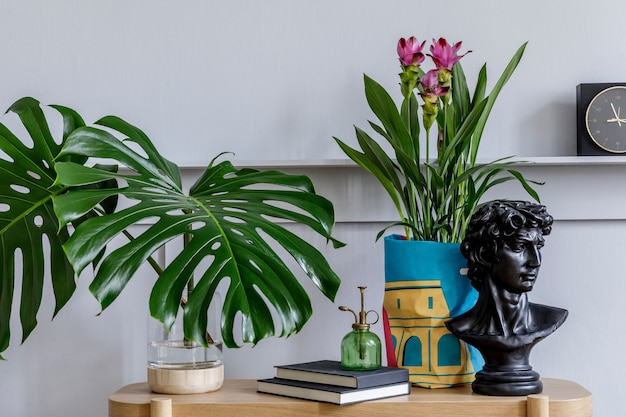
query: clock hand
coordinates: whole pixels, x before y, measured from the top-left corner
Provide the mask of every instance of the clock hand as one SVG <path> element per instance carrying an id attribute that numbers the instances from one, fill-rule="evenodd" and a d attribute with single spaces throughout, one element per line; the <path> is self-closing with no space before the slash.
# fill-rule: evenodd
<path id="1" fill-rule="evenodd" d="M 621 107 L 618 107 L 617 110 L 617 117 L 620 122 L 625 123 L 626 123 L 626 119 L 622 119 L 620 116 Z"/>
<path id="2" fill-rule="evenodd" d="M 618 122 L 619 125 L 620 121 L 622 123 L 626 123 L 626 119 L 621 118 L 620 115 L 621 107 L 618 107 L 616 113 L 614 109 L 613 109 L 616 117 L 612 119 L 609 120 L 613 122 Z M 609 121 L 608 119 L 607 121 Z M 621 124 L 620 125 L 621 127 Z"/>
<path id="3" fill-rule="evenodd" d="M 615 118 L 607 120 L 607 122 L 617 122 L 619 127 L 621 127 L 621 123 L 622 119 L 619 118 L 619 112 L 615 110 L 615 108 L 612 102 L 611 103 L 611 107 L 613 111 Z"/>
<path id="4" fill-rule="evenodd" d="M 618 118 L 610 118 L 612 119 L 607 119 L 608 124 L 609 123 L 616 122 L 621 127 L 623 122 L 625 125 L 626 123 L 626 119 Z"/>
<path id="5" fill-rule="evenodd" d="M 622 126 L 622 122 L 624 124 L 626 124 L 626 119 L 610 118 L 612 119 L 607 119 L 607 122 L 611 123 L 612 122 L 617 122 L 620 127 Z"/>

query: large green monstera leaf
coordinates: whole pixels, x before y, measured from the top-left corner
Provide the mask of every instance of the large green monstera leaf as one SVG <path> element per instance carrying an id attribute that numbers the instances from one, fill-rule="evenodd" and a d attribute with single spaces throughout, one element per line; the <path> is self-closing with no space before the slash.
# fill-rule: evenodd
<path id="1" fill-rule="evenodd" d="M 218 286 L 227 281 L 221 320 L 222 336 L 226 345 L 232 347 L 240 345 L 235 335 L 236 316 L 241 317 L 241 336 L 244 343 L 256 343 L 263 338 L 277 334 L 285 336 L 300 330 L 312 313 L 309 297 L 293 273 L 272 247 L 277 244 L 293 257 L 326 297 L 333 300 L 341 281 L 318 250 L 283 226 L 294 222 L 306 225 L 338 246 L 342 244 L 331 237 L 334 218 L 332 203 L 315 193 L 308 177 L 273 171 L 263 172 L 251 169 L 235 169 L 230 162 L 212 162 L 187 193 L 183 189 L 179 167 L 161 156 L 144 132 L 116 117 L 108 116 L 97 122 L 100 127 L 85 127 L 75 130 L 66 141 L 60 156 L 76 155 L 111 160 L 127 168 L 124 172 L 117 174 L 71 162 L 58 162 L 55 167 L 58 175 L 57 183 L 73 189 L 54 197 L 54 207 L 63 227 L 96 207 L 103 199 L 116 195 L 122 196 L 126 206 L 115 213 L 92 218 L 79 225 L 64 246 L 67 256 L 78 273 L 93 262 L 111 240 L 136 224 L 149 225 L 116 249 L 106 254 L 99 264 L 90 289 L 104 309 L 114 301 L 137 270 L 159 248 L 176 238 L 186 238 L 187 242 L 178 254 L 160 273 L 151 293 L 149 304 L 151 315 L 169 326 L 183 304 L 185 337 L 205 344 L 207 340 L 207 310 Z M 116 179 L 120 188 L 88 189 L 84 186 Z M 273 311 L 280 322 L 274 324 Z M 187 294 L 190 281 L 194 290 Z"/>
<path id="2" fill-rule="evenodd" d="M 20 315 L 23 342 L 37 325 L 37 313 L 41 303 L 45 277 L 50 276 L 56 304 L 54 315 L 65 305 L 75 290 L 74 272 L 63 251 L 62 245 L 68 238 L 67 227 L 60 227 L 53 209 L 52 197 L 65 192 L 67 187 L 54 184 L 55 176 L 54 165 L 63 141 L 75 127 L 84 126 L 83 120 L 73 110 L 59 106 L 52 106 L 60 113 L 64 122 L 63 137 L 56 142 L 51 134 L 46 118 L 36 99 L 23 98 L 12 105 L 8 110 L 18 115 L 29 137 L 28 142 L 21 140 L 3 124 L 0 124 L 0 339 L 0 353 L 7 349 L 10 339 L 10 320 L 16 281 L 21 280 Z M 72 156 L 72 160 L 79 164 L 85 162 L 86 158 Z"/>

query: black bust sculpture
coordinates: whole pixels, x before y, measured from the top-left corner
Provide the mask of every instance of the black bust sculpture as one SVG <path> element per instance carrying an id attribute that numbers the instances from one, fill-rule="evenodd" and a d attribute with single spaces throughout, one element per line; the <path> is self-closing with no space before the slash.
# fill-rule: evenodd
<path id="1" fill-rule="evenodd" d="M 460 339 L 476 347 L 484 357 L 485 365 L 476 375 L 472 388 L 475 393 L 487 395 L 526 395 L 540 393 L 543 387 L 537 372 L 533 371 L 529 363 L 530 351 L 535 344 L 555 331 L 566 319 L 568 311 L 560 308 L 530 303 L 526 295 L 534 286 L 541 263 L 540 251 L 544 243 L 544 236 L 551 232 L 553 218 L 547 212 L 545 206 L 521 201 L 496 200 L 485 204 L 474 213 L 467 228 L 465 238 L 461 244 L 461 252 L 468 261 L 468 277 L 480 294 L 475 306 L 467 312 L 448 321 L 445 326 Z"/>

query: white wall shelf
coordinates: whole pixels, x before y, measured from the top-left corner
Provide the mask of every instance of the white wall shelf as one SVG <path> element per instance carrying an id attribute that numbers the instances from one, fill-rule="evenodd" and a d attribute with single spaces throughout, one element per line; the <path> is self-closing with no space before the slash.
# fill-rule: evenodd
<path id="1" fill-rule="evenodd" d="M 511 159 L 520 162 L 515 165 L 553 166 L 615 166 L 626 165 L 626 156 L 618 155 L 609 155 L 605 156 L 557 156 L 535 157 L 515 157 Z M 232 162 L 237 166 L 243 166 L 259 168 L 325 168 L 329 167 L 338 168 L 350 168 L 357 167 L 355 163 L 349 159 L 313 159 L 291 160 L 245 160 L 239 161 L 233 158 Z M 482 159 L 478 163 L 486 163 L 494 159 Z M 188 166 L 189 169 L 201 167 Z"/>
<path id="2" fill-rule="evenodd" d="M 556 220 L 626 220 L 626 156 L 584 156 L 516 157 L 514 167 L 528 179 L 545 183 L 535 187 L 541 197 L 541 203 L 546 205 Z M 397 214 L 384 190 L 373 176 L 348 159 L 312 159 L 308 160 L 276 160 L 232 161 L 236 166 L 262 169 L 277 169 L 292 173 L 308 175 L 312 180 L 317 192 L 331 200 L 335 206 L 337 222 L 379 222 L 388 223 L 396 220 Z M 526 200 L 530 198 L 516 181 L 510 181 L 488 191 L 483 200 L 504 199 L 521 199 Z M 190 182 L 203 167 L 197 166 L 184 166 L 182 176 Z M 486 159 L 478 162 L 485 163 L 491 161 Z"/>

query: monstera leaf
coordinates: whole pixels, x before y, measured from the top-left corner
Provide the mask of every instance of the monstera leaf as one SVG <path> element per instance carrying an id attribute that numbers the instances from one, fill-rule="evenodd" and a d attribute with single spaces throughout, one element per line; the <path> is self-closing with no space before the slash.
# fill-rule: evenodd
<path id="1" fill-rule="evenodd" d="M 58 176 L 57 183 L 71 188 L 69 192 L 54 196 L 54 207 L 63 227 L 92 210 L 104 199 L 116 195 L 123 196 L 126 207 L 115 213 L 89 219 L 79 225 L 64 246 L 67 256 L 78 273 L 95 260 L 110 241 L 136 224 L 148 224 L 147 228 L 104 257 L 89 288 L 105 309 L 114 301 L 137 270 L 157 250 L 175 238 L 185 238 L 187 242 L 175 258 L 161 271 L 151 293 L 149 303 L 151 315 L 170 327 L 183 304 L 185 338 L 207 344 L 207 310 L 218 286 L 227 281 L 221 319 L 222 335 L 227 346 L 232 347 L 239 344 L 234 335 L 236 316 L 241 317 L 241 335 L 244 343 L 254 343 L 279 331 L 282 337 L 300 330 L 312 313 L 309 297 L 293 273 L 273 248 L 278 245 L 291 255 L 327 298 L 334 299 L 340 280 L 317 249 L 283 226 L 289 223 L 305 224 L 337 246 L 343 245 L 331 237 L 334 218 L 332 203 L 315 193 L 308 177 L 273 171 L 262 172 L 252 169 L 235 169 L 230 162 L 213 160 L 187 194 L 183 189 L 179 167 L 161 156 L 147 136 L 140 130 L 116 117 L 108 116 L 97 122 L 100 127 L 83 127 L 72 132 L 60 153 L 61 157 L 74 155 L 112 160 L 128 168 L 124 173 L 113 173 L 71 162 L 58 162 L 55 166 Z M 119 188 L 89 189 L 84 186 L 111 180 L 118 180 Z M 280 322 L 274 324 L 273 311 Z"/>
<path id="2" fill-rule="evenodd" d="M 37 315 L 41 302 L 45 277 L 50 276 L 56 304 L 54 315 L 65 305 L 75 290 L 74 271 L 67 259 L 62 248 L 68 237 L 67 226 L 60 227 L 53 209 L 52 197 L 66 192 L 66 187 L 53 184 L 56 176 L 54 165 L 64 140 L 76 127 L 85 126 L 82 118 L 70 108 L 53 106 L 63 118 L 63 136 L 56 142 L 51 133 L 44 113 L 35 99 L 26 97 L 14 103 L 8 110 L 18 115 L 29 137 L 28 142 L 20 139 L 4 125 L 0 124 L 0 263 L 0 352 L 7 349 L 10 339 L 10 320 L 16 280 L 21 280 L 20 313 L 23 342 L 37 325 Z M 78 164 L 85 162 L 87 158 L 74 156 L 68 158 Z M 89 211 L 83 214 L 94 215 Z"/>

